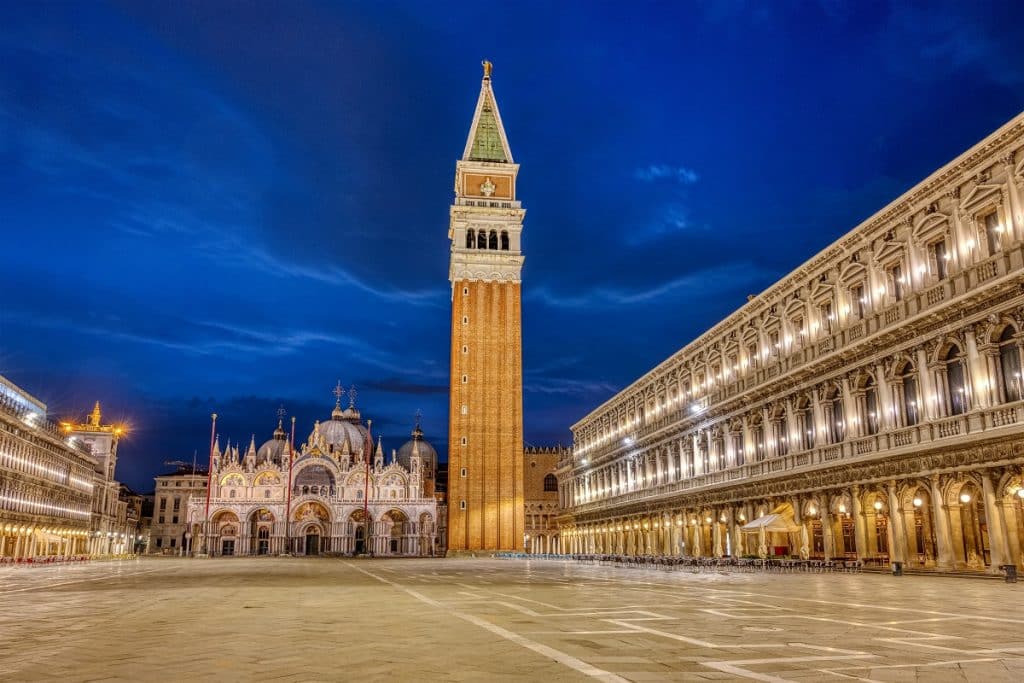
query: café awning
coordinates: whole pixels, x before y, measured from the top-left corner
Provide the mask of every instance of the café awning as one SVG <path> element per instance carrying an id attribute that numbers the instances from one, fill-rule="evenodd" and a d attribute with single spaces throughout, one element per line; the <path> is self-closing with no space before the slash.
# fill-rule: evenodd
<path id="1" fill-rule="evenodd" d="M 800 526 L 796 524 L 791 516 L 778 513 L 770 513 L 751 521 L 741 528 L 742 531 L 748 533 L 756 533 L 763 529 L 767 532 L 794 533 L 800 531 Z"/>

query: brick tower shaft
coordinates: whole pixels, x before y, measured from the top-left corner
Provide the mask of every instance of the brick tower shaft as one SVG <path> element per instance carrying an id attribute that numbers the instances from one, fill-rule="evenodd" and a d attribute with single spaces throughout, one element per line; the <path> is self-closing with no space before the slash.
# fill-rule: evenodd
<path id="1" fill-rule="evenodd" d="M 518 166 L 513 161 L 491 85 L 491 63 L 485 62 L 480 94 L 462 159 L 456 163 L 455 199 L 450 212 L 449 238 L 451 242 L 450 273 L 452 291 L 448 514 L 448 543 L 450 553 L 522 550 L 524 542 L 523 439 L 521 324 L 521 230 L 525 213 L 515 195 Z"/>

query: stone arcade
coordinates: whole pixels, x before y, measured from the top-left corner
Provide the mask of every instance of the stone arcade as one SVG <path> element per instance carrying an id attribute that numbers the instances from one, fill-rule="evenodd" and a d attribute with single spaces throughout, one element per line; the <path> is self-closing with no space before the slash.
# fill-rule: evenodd
<path id="1" fill-rule="evenodd" d="M 998 571 L 1001 564 L 1024 564 L 1024 402 L 1022 398 L 1021 355 L 1024 333 L 1024 115 L 1018 116 L 776 283 L 573 426 L 575 451 L 560 466 L 563 538 L 570 551 L 662 555 L 785 554 L 903 564 L 924 568 Z"/>

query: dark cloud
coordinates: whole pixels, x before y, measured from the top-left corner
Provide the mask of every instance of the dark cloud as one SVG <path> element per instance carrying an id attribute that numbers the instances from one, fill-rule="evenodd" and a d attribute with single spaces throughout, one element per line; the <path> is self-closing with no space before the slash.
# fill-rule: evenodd
<path id="1" fill-rule="evenodd" d="M 446 395 L 448 391 L 448 384 L 428 384 L 414 383 L 395 377 L 381 380 L 367 379 L 356 384 L 372 390 L 392 394 L 407 394 L 420 396 L 438 394 Z"/>

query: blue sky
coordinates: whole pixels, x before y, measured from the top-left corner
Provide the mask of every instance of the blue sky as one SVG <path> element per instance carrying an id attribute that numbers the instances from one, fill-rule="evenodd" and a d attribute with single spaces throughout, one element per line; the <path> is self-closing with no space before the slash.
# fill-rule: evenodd
<path id="1" fill-rule="evenodd" d="M 110 416 L 133 423 L 117 472 L 129 485 L 148 490 L 164 461 L 205 457 L 210 412 L 219 412 L 222 440 L 268 439 L 279 404 L 296 416 L 300 439 L 329 414 L 335 381 L 357 385 L 360 406 L 390 450 L 403 443 L 420 408 L 429 439 L 446 451 L 449 301 L 446 230 L 455 161 L 462 150 L 479 87 L 481 58 L 495 62 L 494 85 L 520 175 L 519 190 L 525 207 L 524 348 L 526 442 L 568 442 L 570 424 L 759 291 L 1024 108 L 1024 43 L 1018 39 L 1024 8 L 1017 3 L 736 2 L 313 3 L 8 3 L 0 28 L 0 210 L 0 372 L 46 400 L 55 416 L 82 414 L 99 398 Z"/>

